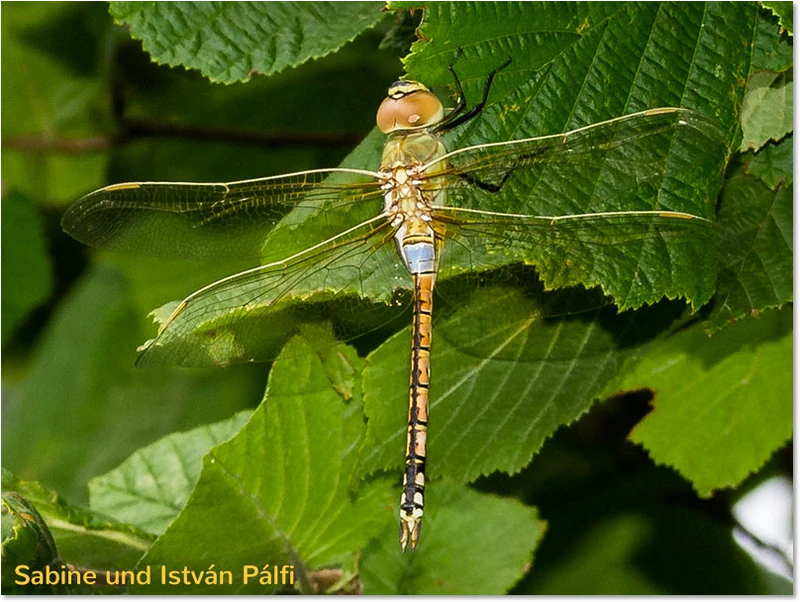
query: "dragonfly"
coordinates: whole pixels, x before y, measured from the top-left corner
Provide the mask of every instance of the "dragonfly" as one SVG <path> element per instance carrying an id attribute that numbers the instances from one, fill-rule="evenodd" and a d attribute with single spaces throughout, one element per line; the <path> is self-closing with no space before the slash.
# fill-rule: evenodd
<path id="1" fill-rule="evenodd" d="M 427 448 L 433 292 L 437 280 L 490 270 L 515 263 L 532 264 L 548 275 L 552 286 L 606 286 L 602 265 L 621 266 L 630 305 L 636 303 L 655 277 L 645 271 L 656 251 L 669 255 L 676 270 L 702 252 L 711 230 L 715 188 L 684 185 L 697 179 L 705 156 L 722 145 L 718 127 L 703 115 L 681 108 L 650 109 L 558 134 L 486 143 L 447 150 L 442 135 L 471 121 L 484 111 L 494 78 L 510 60 L 488 74 L 480 102 L 469 108 L 455 68 L 449 66 L 458 93 L 456 106 L 447 112 L 439 98 L 422 83 L 404 79 L 393 83 L 377 112 L 377 127 L 387 137 L 378 170 L 334 167 L 228 183 L 135 182 L 111 185 L 86 195 L 69 208 L 61 221 L 65 231 L 85 244 L 111 250 L 200 258 L 241 255 L 256 251 L 260 264 L 200 288 L 171 309 L 155 337 L 140 348 L 139 364 L 218 364 L 275 359 L 270 346 L 261 342 L 257 326 L 302 302 L 324 304 L 347 298 L 368 298 L 390 306 L 397 291 L 409 290 L 413 316 L 404 474 L 400 505 L 400 545 L 403 550 L 417 547 L 423 518 Z M 269 255 L 309 233 L 319 241 L 278 257 Z M 667 271 L 663 284 L 675 297 L 674 274 Z M 634 260 L 626 259 L 625 250 L 637 250 Z"/>

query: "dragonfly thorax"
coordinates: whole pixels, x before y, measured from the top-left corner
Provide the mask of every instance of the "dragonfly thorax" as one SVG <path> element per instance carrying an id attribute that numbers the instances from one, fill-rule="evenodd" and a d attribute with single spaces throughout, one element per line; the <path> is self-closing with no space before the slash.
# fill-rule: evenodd
<path id="1" fill-rule="evenodd" d="M 424 189 L 420 176 L 420 165 L 412 165 L 380 170 L 381 186 L 384 191 L 384 208 L 386 217 L 395 232 L 394 236 L 398 252 L 410 272 L 417 273 L 420 269 L 418 260 L 413 256 L 419 251 L 408 252 L 421 244 L 430 248 L 425 254 L 430 262 L 435 260 L 436 235 L 432 225 L 432 216 L 433 194 Z"/>
<path id="2" fill-rule="evenodd" d="M 423 129 L 417 132 L 399 131 L 391 134 L 384 147 L 380 173 L 380 183 L 384 193 L 384 211 L 389 222 L 395 231 L 394 236 L 399 254 L 410 271 L 415 274 L 424 266 L 435 264 L 439 245 L 432 224 L 433 204 L 444 204 L 444 190 L 431 176 L 444 169 L 444 162 L 434 162 L 447 153 L 438 136 L 429 130 Z M 423 245 L 427 248 L 421 261 L 416 258 L 418 245 Z"/>
<path id="3" fill-rule="evenodd" d="M 384 208 L 387 216 L 393 227 L 397 228 L 404 224 L 419 222 L 427 223 L 431 221 L 432 200 L 422 187 L 419 164 L 409 166 L 399 166 L 389 169 L 380 170 L 381 187 L 384 191 Z"/>

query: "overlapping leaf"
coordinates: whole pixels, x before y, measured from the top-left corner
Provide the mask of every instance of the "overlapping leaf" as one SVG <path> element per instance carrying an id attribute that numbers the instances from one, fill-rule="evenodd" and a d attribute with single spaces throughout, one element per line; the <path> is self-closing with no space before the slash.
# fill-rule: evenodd
<path id="1" fill-rule="evenodd" d="M 780 183 L 774 191 L 756 176 L 739 175 L 727 180 L 719 216 L 720 268 L 717 293 L 713 301 L 708 323 L 709 329 L 719 329 L 729 322 L 767 309 L 779 307 L 793 300 L 793 255 L 792 226 L 793 222 L 792 185 L 785 187 Z"/>
<path id="2" fill-rule="evenodd" d="M 714 489 L 737 486 L 747 475 L 761 467 L 771 454 L 792 436 L 792 312 L 789 308 L 765 313 L 760 317 L 742 320 L 709 338 L 698 324 L 653 347 L 639 365 L 624 377 L 621 387 L 631 389 L 649 387 L 655 392 L 654 411 L 635 429 L 632 439 L 647 449 L 654 461 L 672 466 L 691 481 L 700 495 L 710 495 Z"/>
<path id="3" fill-rule="evenodd" d="M 139 450 L 113 471 L 94 479 L 89 483 L 90 503 L 93 510 L 138 527 L 155 535 L 159 535 L 181 510 L 199 477 L 204 452 L 235 435 L 249 417 L 250 412 L 242 412 L 225 421 L 197 428 L 189 432 L 172 434 L 150 446 Z"/>
<path id="4" fill-rule="evenodd" d="M 212 450 L 205 458 L 201 477 L 185 508 L 141 562 L 143 566 L 179 565 L 205 571 L 213 563 L 217 570 L 231 570 L 238 576 L 232 587 L 188 586 L 185 591 L 215 593 L 262 593 L 279 589 L 282 584 L 260 585 L 256 580 L 246 584 L 241 579 L 243 565 L 294 565 L 297 588 L 310 592 L 309 570 L 333 564 L 351 564 L 356 550 L 385 527 L 394 498 L 386 481 L 361 485 L 356 495 L 351 488 L 356 457 L 364 427 L 359 395 L 347 402 L 336 392 L 341 386 L 341 369 L 329 370 L 297 339 L 284 352 L 299 360 L 279 362 L 272 371 L 264 402 L 236 437 Z M 349 350 L 325 359 L 348 367 L 348 371 L 358 370 L 359 362 Z M 183 590 L 165 585 L 140 590 L 176 593 Z"/>
<path id="5" fill-rule="evenodd" d="M 143 46 L 157 62 L 198 69 L 212 81 L 226 83 L 248 80 L 254 73 L 272 74 L 334 51 L 366 29 L 373 26 L 382 17 L 380 4 L 371 2 L 336 3 L 332 2 L 302 3 L 156 3 L 112 2 L 111 13 L 119 21 L 130 26 L 133 37 L 143 40 Z"/>
<path id="6" fill-rule="evenodd" d="M 557 310 L 569 313 L 576 291 L 550 295 L 532 287 L 525 292 L 501 285 L 482 288 L 456 313 L 439 303 L 439 312 L 452 314 L 434 326 L 431 365 L 431 411 L 428 434 L 430 475 L 444 474 L 467 482 L 498 469 L 514 473 L 527 464 L 546 439 L 561 425 L 572 422 L 589 408 L 635 346 L 647 340 L 651 333 L 668 324 L 674 311 L 668 308 L 616 315 L 612 307 L 551 319 L 540 318 Z M 370 355 L 364 377 L 366 414 L 370 417 L 365 465 L 366 470 L 395 467 L 401 463 L 405 429 L 404 421 L 408 382 L 408 364 L 397 360 L 406 355 L 411 335 L 403 331 Z M 595 295 L 578 296 L 585 308 L 601 302 Z"/>

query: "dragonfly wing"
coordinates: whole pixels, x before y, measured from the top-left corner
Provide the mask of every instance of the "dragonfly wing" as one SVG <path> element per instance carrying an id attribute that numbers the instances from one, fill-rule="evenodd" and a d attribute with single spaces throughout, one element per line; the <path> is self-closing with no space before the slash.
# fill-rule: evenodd
<path id="1" fill-rule="evenodd" d="M 265 239 L 274 227 L 294 210 L 304 210 L 310 215 L 329 205 L 348 205 L 381 197 L 375 180 L 376 174 L 367 171 L 343 169 L 326 169 L 227 183 L 189 183 L 143 182 L 112 185 L 89 194 L 71 206 L 64 215 L 62 225 L 65 231 L 81 242 L 99 248 L 152 255 L 204 259 L 223 257 L 258 259 Z"/>
<path id="2" fill-rule="evenodd" d="M 180 365 L 219 365 L 247 361 L 267 361 L 273 359 L 284 342 L 295 333 L 298 324 L 312 320 L 336 319 L 341 315 L 350 320 L 359 320 L 359 324 L 338 323 L 339 334 L 354 335 L 356 329 L 362 333 L 387 321 L 387 315 L 405 307 L 403 290 L 408 290 L 407 274 L 402 267 L 392 245 L 386 244 L 392 233 L 386 218 L 382 214 L 287 259 L 242 272 L 216 282 L 196 292 L 182 302 L 164 322 L 156 338 L 146 344 L 139 359 L 139 365 L 165 364 Z"/>
<path id="3" fill-rule="evenodd" d="M 544 217 L 492 213 L 451 207 L 439 207 L 434 214 L 448 243 L 440 261 L 440 280 L 471 271 L 486 271 L 516 263 L 535 265 L 547 290 L 582 285 L 588 288 L 599 287 L 623 309 L 654 303 L 664 297 L 673 298 L 705 299 L 714 288 L 715 254 L 708 252 L 715 235 L 712 221 L 689 214 L 665 211 L 632 211 Z"/>
<path id="4" fill-rule="evenodd" d="M 455 150 L 439 160 L 450 164 L 441 180 L 448 188 L 448 204 L 459 207 L 531 215 L 560 215 L 639 210 L 669 210 L 685 212 L 708 218 L 712 217 L 727 150 L 724 138 L 716 125 L 700 114 L 683 109 L 668 108 L 642 112 L 557 135 L 481 145 Z M 430 163 L 431 177 L 436 177 L 437 163 Z"/>
<path id="5" fill-rule="evenodd" d="M 727 148 L 719 129 L 705 117 L 684 109 L 655 109 L 557 135 L 459 149 L 446 155 L 450 163 L 443 175 L 435 173 L 435 164 L 430 164 L 432 182 L 447 183 L 447 208 L 438 208 L 436 217 L 445 223 L 446 237 L 461 237 L 448 251 L 451 269 L 472 269 L 520 261 L 538 266 L 547 289 L 576 285 L 600 286 L 624 308 L 653 303 L 665 296 L 688 298 L 698 307 L 713 295 L 715 263 L 713 216 Z"/>
<path id="6" fill-rule="evenodd" d="M 666 304 L 617 315 L 614 301 L 621 307 L 642 305 L 642 298 L 652 305 L 668 294 L 663 291 L 685 290 L 690 263 L 701 266 L 700 277 L 715 274 L 702 264 L 710 259 L 703 252 L 714 232 L 712 223 L 699 217 L 671 212 L 639 212 L 552 217 L 540 217 L 499 214 L 443 206 L 435 212 L 447 243 L 441 258 L 437 289 L 445 302 L 443 322 L 437 324 L 437 332 L 453 346 L 470 355 L 517 361 L 567 361 L 610 354 L 631 334 L 642 336 L 646 325 L 666 325 L 676 318 L 682 307 Z"/>

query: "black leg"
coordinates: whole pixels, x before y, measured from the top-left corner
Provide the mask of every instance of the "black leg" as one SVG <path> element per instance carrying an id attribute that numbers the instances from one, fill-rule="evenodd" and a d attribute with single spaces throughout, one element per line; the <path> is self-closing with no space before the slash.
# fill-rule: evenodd
<path id="1" fill-rule="evenodd" d="M 466 101 L 462 86 L 454 67 L 455 63 L 459 60 L 463 53 L 463 49 L 459 47 L 453 60 L 447 67 L 453 76 L 457 91 L 457 103 L 455 107 L 443 121 L 441 125 L 459 115 L 466 107 Z"/>
<path id="2" fill-rule="evenodd" d="M 509 59 L 489 73 L 484 89 L 482 100 L 465 113 L 462 113 L 466 107 L 466 101 L 464 97 L 463 89 L 454 67 L 455 62 L 461 57 L 463 50 L 459 48 L 453 61 L 448 67 L 454 78 L 459 98 L 455 108 L 436 128 L 437 133 L 445 132 L 466 122 L 473 118 L 482 111 L 487 101 L 492 82 L 497 73 L 508 66 L 511 62 L 511 57 Z"/>
<path id="3" fill-rule="evenodd" d="M 534 161 L 548 149 L 543 149 L 538 149 L 526 154 L 517 156 L 507 168 L 500 179 L 495 183 L 483 181 L 473 173 L 460 172 L 456 169 L 451 173 L 471 185 L 491 193 L 495 193 L 500 191 L 517 168 Z M 480 168 L 473 171 L 480 172 Z"/>
<path id="4" fill-rule="evenodd" d="M 485 182 L 468 173 L 460 172 L 454 172 L 454 174 L 463 180 L 476 187 L 491 193 L 495 193 L 500 191 L 505 183 L 514 171 L 515 167 L 513 165 L 502 177 L 499 183 L 491 183 Z"/>

